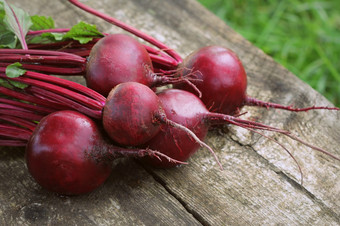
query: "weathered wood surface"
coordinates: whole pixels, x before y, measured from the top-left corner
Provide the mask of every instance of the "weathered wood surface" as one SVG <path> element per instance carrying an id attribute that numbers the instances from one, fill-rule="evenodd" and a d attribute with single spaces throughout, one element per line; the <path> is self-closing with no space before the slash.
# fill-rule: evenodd
<path id="1" fill-rule="evenodd" d="M 194 225 L 241 225 L 248 224 L 261 225 L 265 224 L 300 225 L 340 225 L 340 166 L 338 162 L 284 137 L 267 133 L 282 142 L 295 155 L 302 167 L 304 174 L 304 186 L 299 185 L 300 176 L 297 167 L 290 157 L 280 147 L 264 138 L 235 127 L 227 127 L 222 131 L 211 131 L 206 142 L 214 148 L 224 167 L 223 171 L 219 170 L 212 156 L 205 150 L 201 150 L 189 161 L 189 165 L 173 169 L 159 170 L 146 167 L 133 160 L 125 160 L 117 162 L 113 173 L 107 182 L 92 194 L 76 197 L 62 197 L 47 192 L 39 187 L 28 174 L 24 161 L 24 149 L 0 148 L 0 225 L 55 225 Z M 97 9 L 120 19 L 150 34 L 171 46 L 184 56 L 197 48 L 211 44 L 218 44 L 233 49 L 244 63 L 248 76 L 248 95 L 264 100 L 300 106 L 319 105 L 331 105 L 328 101 L 235 32 L 193 0 L 134 0 L 128 1 L 118 0 L 102 1 L 88 0 L 83 2 Z M 317 111 L 305 113 L 296 113 L 247 107 L 243 110 L 248 112 L 245 117 L 256 118 L 263 123 L 293 131 L 301 138 L 340 156 L 340 113 L 324 111 Z M 122 31 L 77 9 L 65 0 L 58 1 L 38 0 L 8 0 L 8 2 L 23 8 L 32 14 L 49 15 L 55 19 L 58 27 L 69 27 L 80 20 L 95 24 L 102 30 L 111 33 Z"/>

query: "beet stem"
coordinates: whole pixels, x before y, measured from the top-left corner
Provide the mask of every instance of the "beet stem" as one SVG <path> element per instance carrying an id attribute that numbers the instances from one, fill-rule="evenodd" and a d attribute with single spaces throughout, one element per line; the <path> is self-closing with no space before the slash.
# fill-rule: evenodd
<path id="1" fill-rule="evenodd" d="M 32 133 L 32 131 L 12 125 L 0 124 L 0 136 L 2 136 L 13 139 L 20 140 L 28 140 Z"/>
<path id="2" fill-rule="evenodd" d="M 25 147 L 27 143 L 27 141 L 21 140 L 20 140 L 4 139 L 0 137 L 0 146 L 6 146 L 10 147 L 8 146 L 15 147 Z"/>
<path id="3" fill-rule="evenodd" d="M 26 34 L 28 35 L 40 35 L 44 33 L 66 33 L 71 29 L 65 28 L 54 28 L 52 29 L 46 29 L 42 30 L 30 31 Z"/>
<path id="4" fill-rule="evenodd" d="M 21 23 L 20 23 L 18 18 L 12 7 L 9 4 L 8 6 L 10 9 L 14 17 L 19 29 L 20 37 L 19 39 L 23 49 L 27 50 L 28 49 L 27 44 L 25 40 L 25 35 L 22 28 Z"/>
<path id="5" fill-rule="evenodd" d="M 60 96 L 64 96 L 68 98 L 72 99 L 84 105 L 94 109 L 95 110 L 101 110 L 103 107 L 103 103 L 83 95 L 77 92 L 72 91 L 72 90 L 65 88 L 52 84 L 50 84 L 46 82 L 33 79 L 23 76 L 22 76 L 15 78 L 10 78 L 8 77 L 4 74 L 0 73 L 0 78 L 4 78 L 10 80 L 21 82 L 29 85 L 42 88 L 43 90 L 50 91 Z M 82 88 L 86 90 L 86 87 Z"/>
<path id="6" fill-rule="evenodd" d="M 15 124 L 26 128 L 32 131 L 34 130 L 37 124 L 35 122 L 25 119 L 12 115 L 0 114 L 0 116 L 1 120 L 7 122 Z"/>
<path id="7" fill-rule="evenodd" d="M 31 102 L 29 103 L 41 105 L 49 108 L 52 110 L 59 110 L 64 109 L 64 106 L 62 106 L 50 101 L 45 101 L 28 93 L 23 92 L 23 90 L 17 91 L 19 90 L 13 90 L 3 87 L 0 86 L 0 93 L 9 97 L 10 97 L 24 101 Z"/>
<path id="8" fill-rule="evenodd" d="M 48 99 L 56 100 L 60 103 L 65 104 L 69 110 L 69 108 L 78 111 L 86 115 L 97 119 L 101 119 L 102 115 L 102 108 L 96 109 L 94 109 L 90 108 L 82 103 L 80 103 L 76 100 L 71 99 L 62 95 L 43 89 L 45 88 L 35 87 L 31 87 L 30 91 L 33 93 L 37 93 L 40 97 L 44 97 Z"/>
<path id="9" fill-rule="evenodd" d="M 24 56 L 28 54 L 29 55 L 48 56 L 63 56 L 67 57 L 72 58 L 76 61 L 80 63 L 81 63 L 85 60 L 84 59 L 80 57 L 73 54 L 63 52 L 59 51 L 55 51 L 38 49 L 30 49 L 26 50 L 20 49 L 0 49 L 0 55 L 13 55 Z"/>
<path id="10" fill-rule="evenodd" d="M 286 106 L 275 103 L 270 102 L 266 102 L 259 100 L 255 98 L 249 97 L 247 96 L 245 101 L 245 105 L 250 106 L 255 106 L 267 108 L 273 108 L 280 109 L 297 112 L 301 112 L 306 111 L 304 112 L 311 110 L 317 110 L 321 109 L 330 110 L 340 110 L 340 108 L 334 107 L 318 106 L 314 106 L 303 108 L 294 108 L 291 106 Z"/>
<path id="11" fill-rule="evenodd" d="M 33 79 L 39 80 L 53 84 L 59 86 L 72 90 L 85 95 L 98 101 L 101 102 L 101 106 L 105 104 L 106 98 L 100 94 L 95 91 L 84 86 L 78 83 L 74 82 L 64 79 L 40 73 L 28 71 L 24 74 L 27 76 Z"/>
<path id="12" fill-rule="evenodd" d="M 25 63 L 21 62 L 21 66 L 23 69 L 37 71 L 44 73 L 62 75 L 77 75 L 82 76 L 85 71 L 85 67 L 68 67 L 50 66 L 46 65 Z M 0 67 L 6 67 L 10 65 L 12 63 L 7 63 L 9 62 L 5 63 L 0 63 Z"/>
<path id="13" fill-rule="evenodd" d="M 40 44 L 33 44 L 29 45 L 29 48 L 40 49 L 44 49 L 51 48 L 55 49 L 59 48 L 58 51 L 68 52 L 80 56 L 85 57 L 89 56 L 91 50 L 93 46 L 100 38 L 97 38 L 85 44 L 81 44 L 73 40 L 67 41 L 62 41 L 54 43 Z M 154 63 L 159 63 L 165 66 L 172 68 L 177 66 L 178 62 L 173 58 L 161 51 L 157 50 L 150 46 L 142 44 L 148 52 L 151 59 Z M 65 29 L 52 29 L 33 31 L 28 32 L 29 36 L 30 35 L 40 34 L 50 32 L 56 32 L 60 33 L 67 32 L 71 29 L 63 28 Z M 77 49 L 71 49 L 68 47 L 79 48 Z M 106 36 L 109 34 L 103 34 Z"/>
<path id="14" fill-rule="evenodd" d="M 42 115 L 32 112 L 19 110 L 17 109 L 8 109 L 0 108 L 0 114 L 12 115 L 16 115 L 17 117 L 25 119 L 26 118 L 27 118 L 31 119 L 35 121 L 39 121 L 46 115 Z"/>
<path id="15" fill-rule="evenodd" d="M 0 62 L 4 62 L 11 63 L 20 62 L 27 63 L 25 62 L 36 63 L 42 63 L 46 64 L 47 63 L 59 65 L 74 65 L 77 67 L 82 66 L 83 68 L 86 62 L 86 59 L 74 54 L 73 53 L 74 57 L 64 56 L 33 56 L 29 55 L 25 56 L 17 55 L 0 55 Z M 75 59 L 74 56 L 80 57 L 79 59 Z"/>
<path id="16" fill-rule="evenodd" d="M 54 111 L 50 109 L 45 107 L 35 105 L 22 102 L 16 100 L 8 99 L 0 97 L 0 105 L 1 103 L 10 104 L 12 106 L 20 107 L 30 111 L 42 113 L 46 114 L 51 113 Z"/>

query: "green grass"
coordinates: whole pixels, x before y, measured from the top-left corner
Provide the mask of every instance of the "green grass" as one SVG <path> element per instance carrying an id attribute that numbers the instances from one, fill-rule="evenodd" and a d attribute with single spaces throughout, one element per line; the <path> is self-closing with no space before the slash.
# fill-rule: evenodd
<path id="1" fill-rule="evenodd" d="M 255 45 L 261 49 L 304 81 L 309 84 L 337 106 L 340 107 L 340 4 L 339 0 L 262 0 L 254 0 L 250 1 L 242 0 L 197 0 L 200 2 L 223 20 L 231 27 Z"/>

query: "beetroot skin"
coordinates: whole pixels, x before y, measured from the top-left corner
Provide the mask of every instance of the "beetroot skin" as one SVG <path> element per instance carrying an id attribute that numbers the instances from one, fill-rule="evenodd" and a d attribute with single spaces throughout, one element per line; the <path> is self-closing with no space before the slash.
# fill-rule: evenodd
<path id="1" fill-rule="evenodd" d="M 126 82 L 118 85 L 110 92 L 106 101 L 103 111 L 103 126 L 109 137 L 121 145 L 130 146 L 135 146 L 140 145 L 146 142 L 156 135 L 160 129 L 161 122 L 159 121 L 162 116 L 166 117 L 160 101 L 156 94 L 148 87 L 142 84 L 135 82 Z"/>
<path id="2" fill-rule="evenodd" d="M 185 75 L 189 73 L 194 73 L 201 81 L 194 83 L 203 95 L 201 99 L 208 109 L 212 112 L 217 112 L 231 115 L 244 105 L 246 97 L 247 79 L 246 73 L 241 62 L 234 52 L 225 48 L 217 46 L 206 46 L 194 52 L 187 57 L 179 67 L 182 69 L 178 70 Z M 184 83 L 180 84 L 176 84 L 175 88 L 183 89 L 193 93 L 197 93 L 192 87 Z"/>
<path id="3" fill-rule="evenodd" d="M 85 78 L 88 87 L 100 93 L 106 97 L 113 87 L 120 83 L 132 81 L 138 82 L 149 86 L 152 82 L 152 77 L 149 75 L 153 70 L 152 62 L 150 57 L 143 45 L 133 38 L 124 34 L 112 34 L 103 38 L 94 45 L 91 51 L 87 65 Z"/>
<path id="4" fill-rule="evenodd" d="M 53 113 L 42 119 L 34 131 L 32 136 L 26 147 L 26 161 L 29 172 L 38 183 L 47 190 L 61 194 L 69 195 L 82 194 L 90 192 L 100 186 L 108 177 L 111 171 L 111 165 L 104 162 L 100 163 L 90 156 L 90 152 L 100 146 L 99 143 L 102 139 L 96 125 L 87 117 L 77 112 L 69 111 L 62 111 Z"/>
<path id="5" fill-rule="evenodd" d="M 167 118 L 186 127 L 196 134 L 196 135 L 200 140 L 204 140 L 208 132 L 209 126 L 203 119 L 203 116 L 208 112 L 203 103 L 193 94 L 185 91 L 173 89 L 168 89 L 158 94 L 158 96 L 163 105 Z M 144 146 L 154 150 L 158 150 L 164 154 L 170 156 L 175 159 L 181 161 L 185 161 L 193 154 L 197 151 L 200 145 L 194 140 L 184 131 L 166 124 L 161 125 L 161 131 Z M 148 163 L 154 166 L 164 168 L 176 166 L 178 163 L 163 161 L 162 162 L 157 159 L 153 159 L 146 157 Z"/>

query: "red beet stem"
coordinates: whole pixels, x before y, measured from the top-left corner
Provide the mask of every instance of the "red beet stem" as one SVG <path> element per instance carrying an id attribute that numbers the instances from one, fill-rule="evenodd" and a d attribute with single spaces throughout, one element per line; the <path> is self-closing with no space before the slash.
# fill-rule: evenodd
<path id="1" fill-rule="evenodd" d="M 94 109 L 90 108 L 93 106 L 87 106 L 83 103 L 78 103 L 79 99 L 74 99 L 70 98 L 67 96 L 63 96 L 62 94 L 58 94 L 45 89 L 42 87 L 30 87 L 30 92 L 31 92 L 42 98 L 52 101 L 57 101 L 61 103 L 65 104 L 66 109 L 72 109 L 80 112 L 84 114 L 97 119 L 101 119 L 102 115 L 102 107 L 100 108 Z"/>
<path id="2" fill-rule="evenodd" d="M 176 64 L 178 63 L 171 58 L 166 58 L 163 56 L 158 55 L 151 53 L 149 53 L 149 55 L 153 63 L 158 63 L 162 65 L 170 68 L 174 68 L 174 65 L 178 65 Z"/>
<path id="3" fill-rule="evenodd" d="M 40 105 L 51 109 L 52 110 L 60 110 L 65 109 L 64 105 L 59 104 L 54 102 L 49 101 L 45 101 L 41 99 L 36 97 L 33 95 L 26 92 L 23 91 L 25 90 L 12 90 L 8 88 L 2 87 L 0 85 L 0 94 L 17 99 L 22 101 L 26 101 L 31 103 Z"/>
<path id="4" fill-rule="evenodd" d="M 6 146 L 10 147 L 8 146 L 15 147 L 25 147 L 27 143 L 28 142 L 23 140 L 19 140 L 5 139 L 0 137 L 0 146 Z"/>
<path id="5" fill-rule="evenodd" d="M 36 80 L 25 76 L 25 75 L 15 78 L 11 78 L 7 77 L 4 73 L 0 73 L 0 77 L 2 78 L 27 84 L 32 86 L 39 87 L 45 90 L 50 91 L 61 96 L 63 96 L 71 99 L 95 110 L 101 110 L 103 106 L 104 103 L 100 101 L 94 99 L 81 94 L 81 93 L 73 91 L 69 89 L 42 81 Z M 84 89 L 88 89 L 89 88 L 83 86 L 82 88 Z"/>
<path id="6" fill-rule="evenodd" d="M 0 93 L 20 100 L 24 100 L 47 107 L 51 107 L 51 110 L 60 109 L 58 110 L 67 109 L 71 109 L 79 111 L 87 115 L 98 119 L 101 118 L 102 110 L 105 104 L 106 98 L 94 91 L 77 83 L 62 79 L 56 77 L 30 71 L 26 71 L 25 74 L 16 78 L 10 78 L 5 75 L 5 68 L 0 68 L 0 77 L 11 81 L 15 81 L 30 85 L 23 90 L 15 89 L 12 90 L 4 87 L 0 87 Z M 24 94 L 30 94 L 27 96 Z"/>
<path id="7" fill-rule="evenodd" d="M 29 71 L 25 72 L 25 76 L 30 77 L 30 78 L 42 81 L 56 85 L 82 94 L 86 96 L 94 99 L 98 101 L 103 105 L 105 104 L 106 98 L 100 94 L 95 91 L 84 86 L 78 83 L 67 80 L 53 76 L 50 76 L 45 74 Z"/>
<path id="8" fill-rule="evenodd" d="M 73 57 L 76 61 L 78 60 L 81 64 L 84 60 L 84 59 L 80 57 L 76 56 L 72 54 L 59 51 L 55 51 L 38 49 L 30 49 L 26 50 L 20 49 L 0 49 L 0 55 L 9 54 L 19 54 L 23 55 L 23 56 L 28 54 L 30 55 L 49 56 L 63 56 L 72 58 Z"/>
<path id="9" fill-rule="evenodd" d="M 62 75 L 78 75 L 80 76 L 84 74 L 85 72 L 85 67 L 74 67 L 76 68 L 70 67 L 66 67 L 64 68 L 59 66 L 53 65 L 54 66 L 49 66 L 45 64 L 44 65 L 40 64 L 35 64 L 25 63 L 21 62 L 21 68 L 28 70 L 38 71 L 44 73 Z M 0 67 L 6 67 L 10 65 L 12 63 L 0 63 Z"/>
<path id="10" fill-rule="evenodd" d="M 32 131 L 34 130 L 37 124 L 38 123 L 36 123 L 25 118 L 25 119 L 18 117 L 17 117 L 13 115 L 0 114 L 1 119 L 2 121 L 14 124 L 19 125 L 22 127 L 24 127 Z"/>
<path id="11" fill-rule="evenodd" d="M 251 106 L 255 106 L 267 108 L 273 108 L 280 109 L 297 112 L 301 112 L 305 111 L 322 109 L 329 110 L 340 110 L 339 108 L 335 107 L 318 106 L 314 106 L 303 108 L 295 108 L 291 106 L 286 106 L 274 103 L 261 101 L 261 100 L 247 96 L 245 101 L 245 105 Z"/>
<path id="12" fill-rule="evenodd" d="M 12 139 L 19 140 L 25 140 L 27 141 L 30 137 L 32 133 L 32 131 L 12 125 L 7 125 L 3 123 L 1 123 L 0 126 L 0 136 Z"/>
<path id="13" fill-rule="evenodd" d="M 48 108 L 31 104 L 25 103 L 20 101 L 9 99 L 4 98 L 0 97 L 0 104 L 3 103 L 13 106 L 19 107 L 23 109 L 29 110 L 34 112 L 48 114 L 54 112 L 54 111 Z"/>
<path id="14" fill-rule="evenodd" d="M 0 64 L 2 67 L 7 66 L 12 63 L 19 62 L 23 64 L 23 68 L 31 70 L 38 70 L 42 72 L 58 74 L 79 74 L 85 72 L 86 63 L 86 59 L 82 57 L 75 54 L 63 52 L 46 50 L 38 50 L 6 49 L 0 49 Z"/>
<path id="15" fill-rule="evenodd" d="M 0 62 L 13 62 L 11 63 L 20 62 L 43 63 L 45 64 L 47 63 L 51 64 L 70 65 L 74 65 L 79 67 L 81 66 L 85 66 L 86 60 L 86 59 L 77 55 L 73 54 L 71 55 L 73 56 L 61 55 L 52 56 L 40 55 L 30 55 L 10 54 L 0 54 Z M 69 54 L 71 53 L 66 53 Z"/>
<path id="16" fill-rule="evenodd" d="M 16 109 L 4 108 L 1 106 L 0 107 L 0 114 L 11 115 L 15 115 L 20 118 L 24 118 L 22 119 L 28 118 L 35 121 L 40 121 L 45 115 L 36 114 L 36 113 L 28 111 L 24 111 L 20 109 Z"/>
<path id="17" fill-rule="evenodd" d="M 71 29 L 65 28 L 55 28 L 51 29 L 46 29 L 42 30 L 30 31 L 26 34 L 28 35 L 40 35 L 44 33 L 65 33 L 69 31 Z"/>
<path id="18" fill-rule="evenodd" d="M 84 49 L 92 49 L 93 45 L 98 41 L 101 39 L 99 38 L 94 38 L 93 40 L 87 43 L 83 44 L 82 44 L 77 41 L 73 40 L 57 41 L 59 42 L 47 43 L 29 44 L 28 46 L 32 51 L 32 49 L 49 50 L 56 50 L 61 52 L 65 52 L 65 50 L 70 49 L 79 49 L 77 50 Z"/>

